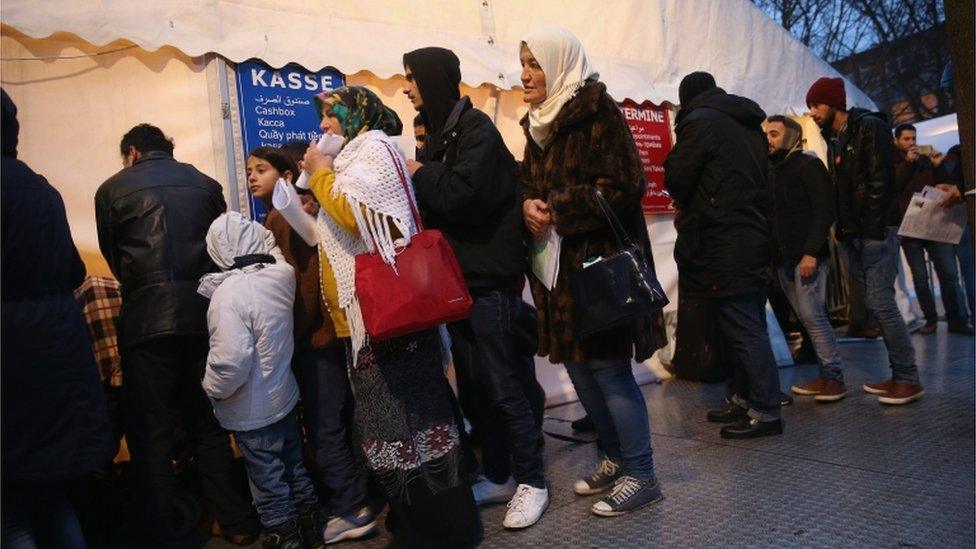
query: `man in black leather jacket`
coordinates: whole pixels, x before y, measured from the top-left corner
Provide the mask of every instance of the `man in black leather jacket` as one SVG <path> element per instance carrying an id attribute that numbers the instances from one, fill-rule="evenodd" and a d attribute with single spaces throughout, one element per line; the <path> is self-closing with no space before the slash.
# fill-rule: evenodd
<path id="1" fill-rule="evenodd" d="M 203 510 L 202 502 L 179 486 L 172 467 L 179 431 L 184 433 L 196 457 L 204 492 L 225 535 L 239 542 L 255 540 L 258 529 L 248 496 L 234 481 L 233 458 L 227 434 L 218 424 L 200 383 L 208 350 L 207 301 L 196 292 L 200 276 L 215 269 L 206 250 L 205 237 L 210 223 L 227 209 L 219 183 L 189 165 L 173 160 L 173 144 L 159 128 L 141 123 L 123 137 L 120 148 L 125 168 L 103 183 L 94 197 L 100 249 L 122 287 L 123 303 L 119 321 L 119 340 L 124 380 L 123 394 L 128 448 L 132 459 L 141 525 L 150 544 L 171 545 L 191 536 Z"/>
<path id="2" fill-rule="evenodd" d="M 892 376 L 890 380 L 862 385 L 865 391 L 879 396 L 879 402 L 887 404 L 906 404 L 922 397 L 914 351 L 908 331 L 895 302 L 893 286 L 897 275 L 898 247 L 888 233 L 887 222 L 896 196 L 891 129 L 882 115 L 861 109 L 847 110 L 844 80 L 824 77 L 816 81 L 807 92 L 806 101 L 814 119 L 821 128 L 828 145 L 829 168 L 834 181 L 834 196 L 836 211 L 835 235 L 847 256 L 851 275 L 865 286 L 865 305 L 881 326 L 888 352 Z"/>

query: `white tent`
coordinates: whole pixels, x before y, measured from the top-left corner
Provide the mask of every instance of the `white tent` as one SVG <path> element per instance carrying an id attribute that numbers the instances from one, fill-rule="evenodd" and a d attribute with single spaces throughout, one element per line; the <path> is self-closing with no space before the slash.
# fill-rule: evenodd
<path id="1" fill-rule="evenodd" d="M 521 159 L 524 140 L 518 121 L 525 112 L 519 89 L 518 43 L 530 28 L 555 22 L 573 30 L 580 38 L 614 98 L 675 104 L 681 76 L 695 70 L 708 70 L 727 91 L 753 98 L 769 113 L 803 114 L 805 89 L 818 77 L 839 74 L 745 0 L 534 0 L 428 0 L 421 2 L 398 0 L 157 0 L 142 3 L 123 0 L 5 0 L 0 8 L 0 50 L 2 54 L 2 84 L 20 109 L 21 133 L 20 156 L 63 192 L 74 237 L 92 272 L 106 272 L 98 252 L 92 199 L 99 184 L 121 167 L 118 145 L 121 135 L 138 122 L 155 123 L 175 139 L 177 159 L 191 163 L 223 183 L 231 207 L 244 207 L 243 151 L 235 112 L 233 63 L 257 57 L 275 68 L 295 61 L 311 71 L 330 65 L 346 73 L 348 83 L 369 86 L 407 122 L 414 110 L 400 92 L 403 52 L 435 44 L 453 49 L 460 57 L 465 90 L 477 107 L 492 115 L 512 153 Z M 647 217 L 659 277 L 674 298 L 677 276 L 671 255 L 675 235 L 671 215 Z M 541 369 L 540 376 L 553 402 L 571 396 L 562 369 Z M 849 104 L 874 108 L 868 97 L 848 83 Z M 817 132 L 808 130 L 808 148 L 823 149 Z"/>

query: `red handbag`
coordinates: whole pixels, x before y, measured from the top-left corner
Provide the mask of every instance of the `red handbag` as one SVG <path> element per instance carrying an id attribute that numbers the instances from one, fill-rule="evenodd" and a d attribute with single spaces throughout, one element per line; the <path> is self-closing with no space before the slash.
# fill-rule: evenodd
<path id="1" fill-rule="evenodd" d="M 395 268 L 385 262 L 379 254 L 358 254 L 355 258 L 355 284 L 366 331 L 371 339 L 378 340 L 393 338 L 469 317 L 472 300 L 453 250 L 443 234 L 437 230 L 425 230 L 399 161 L 387 144 L 387 149 L 396 168 L 419 232 L 412 237 L 409 244 L 396 257 Z"/>

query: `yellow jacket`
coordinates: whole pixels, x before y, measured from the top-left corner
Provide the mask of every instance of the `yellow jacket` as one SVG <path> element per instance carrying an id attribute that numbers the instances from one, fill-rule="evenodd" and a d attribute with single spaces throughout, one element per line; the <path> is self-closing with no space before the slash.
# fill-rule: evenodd
<path id="1" fill-rule="evenodd" d="M 332 169 L 326 167 L 315 172 L 309 180 L 309 187 L 321 207 L 344 229 L 353 234 L 359 235 L 359 229 L 351 206 L 347 200 L 341 196 L 332 197 L 332 189 L 335 182 L 335 174 Z M 350 337 L 350 332 L 347 319 L 344 310 L 339 306 L 337 284 L 330 264 L 326 255 L 320 245 L 319 250 L 319 259 L 321 270 L 321 289 L 334 325 L 337 337 Z"/>

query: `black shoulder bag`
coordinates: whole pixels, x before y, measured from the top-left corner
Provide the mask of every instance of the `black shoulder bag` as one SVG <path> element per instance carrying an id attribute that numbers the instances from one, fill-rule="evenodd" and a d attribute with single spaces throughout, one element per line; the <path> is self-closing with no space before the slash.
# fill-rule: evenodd
<path id="1" fill-rule="evenodd" d="M 642 253 L 628 236 L 600 190 L 596 188 L 595 197 L 613 231 L 620 249 L 609 257 L 587 258 L 585 243 L 583 256 L 584 262 L 574 282 L 577 300 L 577 336 L 585 336 L 629 324 L 640 317 L 649 315 L 663 308 L 669 301 L 663 289 Z"/>

